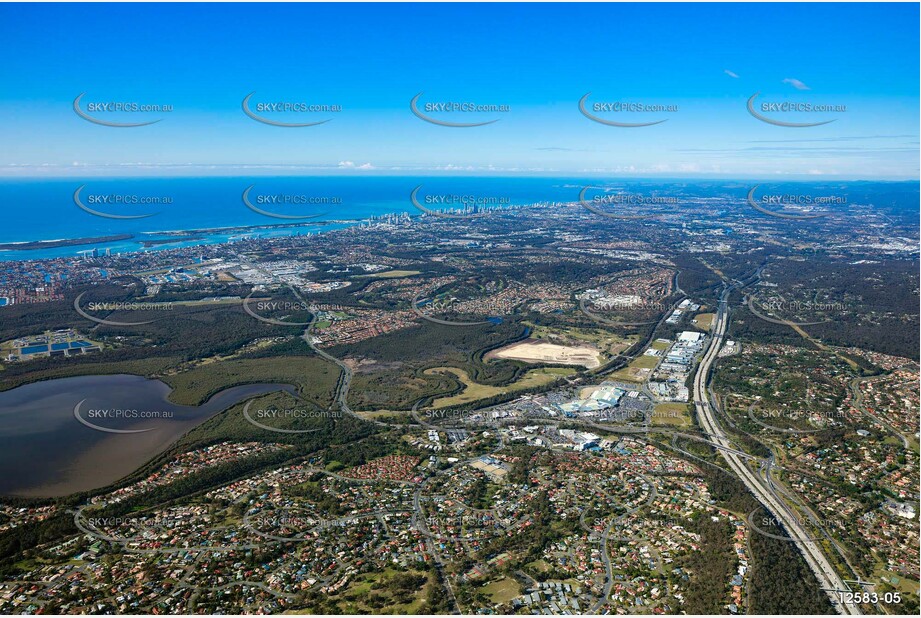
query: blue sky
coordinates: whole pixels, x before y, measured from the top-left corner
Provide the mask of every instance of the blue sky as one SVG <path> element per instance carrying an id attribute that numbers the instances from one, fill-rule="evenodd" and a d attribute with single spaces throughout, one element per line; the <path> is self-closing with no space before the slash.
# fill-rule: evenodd
<path id="1" fill-rule="evenodd" d="M 0 33 L 6 49 L 0 68 L 0 176 L 44 176 L 303 173 L 400 174 L 531 174 L 558 175 L 916 179 L 919 174 L 919 45 L 917 4 L 717 4 L 266 5 L 0 4 Z M 90 123 L 73 113 L 73 98 L 85 91 L 83 102 L 115 101 L 173 105 L 169 113 L 92 115 L 115 122 L 162 121 L 146 127 L 114 128 Z M 340 105 L 340 113 L 263 114 L 283 122 L 333 121 L 314 127 L 280 128 L 253 121 L 240 110 L 243 97 L 255 91 L 253 102 L 280 101 Z M 449 128 L 425 122 L 410 113 L 409 100 L 422 91 L 422 102 L 470 102 L 508 106 L 508 113 L 428 114 L 453 122 L 500 121 L 480 128 Z M 762 102 L 812 103 L 847 107 L 844 112 L 762 114 L 788 122 L 836 121 L 807 128 L 782 127 L 757 120 L 746 109 L 746 101 L 758 91 Z M 619 122 L 668 121 L 641 128 L 610 127 L 581 115 L 577 101 L 591 91 L 588 103 L 623 102 L 677 106 L 677 112 L 597 113 L 599 117 Z"/>

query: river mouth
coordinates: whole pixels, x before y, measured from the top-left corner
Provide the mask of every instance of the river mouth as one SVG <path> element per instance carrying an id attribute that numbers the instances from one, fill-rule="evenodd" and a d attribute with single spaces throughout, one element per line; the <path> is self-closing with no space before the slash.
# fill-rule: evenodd
<path id="1" fill-rule="evenodd" d="M 171 388 L 161 381 L 131 375 L 107 375 L 71 377 L 33 383 L 0 393 L 0 439 L 4 446 L 0 453 L 0 495 L 40 498 L 53 498 L 104 487 L 130 474 L 174 443 L 184 434 L 213 416 L 250 397 L 281 390 L 293 392 L 293 387 L 279 384 L 256 384 L 231 387 L 217 393 L 201 406 L 181 406 L 168 401 Z"/>

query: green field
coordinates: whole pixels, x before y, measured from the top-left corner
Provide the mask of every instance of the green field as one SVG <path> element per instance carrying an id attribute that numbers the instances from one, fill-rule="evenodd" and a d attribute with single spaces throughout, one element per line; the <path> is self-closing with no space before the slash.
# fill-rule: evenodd
<path id="1" fill-rule="evenodd" d="M 656 367 L 660 358 L 658 357 L 643 355 L 641 355 L 631 362 L 630 366 L 637 368 L 651 369 Z"/>
<path id="2" fill-rule="evenodd" d="M 242 384 L 263 383 L 293 384 L 302 396 L 327 405 L 331 401 L 339 371 L 337 367 L 317 357 L 291 356 L 233 360 L 201 365 L 185 372 L 167 375 L 161 379 L 175 390 L 170 394 L 170 400 L 183 405 L 199 405 L 212 395 L 228 387 Z"/>
<path id="3" fill-rule="evenodd" d="M 569 345 L 577 343 L 587 343 L 609 353 L 616 354 L 627 348 L 632 344 L 636 337 L 623 338 L 603 329 L 562 326 L 551 327 L 543 325 L 536 325 L 526 321 L 521 323 L 532 328 L 530 338 L 537 339 L 561 345 Z"/>
<path id="4" fill-rule="evenodd" d="M 666 425 L 682 427 L 689 427 L 691 424 L 690 409 L 688 404 L 682 403 L 660 403 L 655 405 L 652 417 L 652 423 L 655 425 Z"/>
<path id="5" fill-rule="evenodd" d="M 421 274 L 421 271 L 409 270 L 391 270 L 382 272 L 363 275 L 358 275 L 354 278 L 379 278 L 377 279 L 386 278 L 401 278 L 413 276 Z"/>
<path id="6" fill-rule="evenodd" d="M 425 370 L 426 375 L 446 372 L 454 375 L 464 384 L 464 389 L 458 394 L 448 397 L 443 397 L 435 400 L 432 405 L 435 409 L 465 404 L 497 395 L 532 388 L 550 383 L 562 377 L 572 375 L 576 371 L 568 368 L 554 367 L 540 368 L 531 370 L 521 379 L 506 386 L 491 386 L 473 382 L 465 371 L 452 367 L 441 367 Z"/>
<path id="7" fill-rule="evenodd" d="M 386 613 L 401 614 L 415 614 L 424 613 L 424 607 L 430 587 L 434 585 L 432 575 L 418 571 L 401 572 L 394 569 L 355 575 L 346 587 L 336 593 L 329 594 L 323 606 L 324 613 L 345 614 L 368 614 L 381 613 L 386 607 Z M 294 613 L 317 613 L 314 611 Z"/>
<path id="8" fill-rule="evenodd" d="M 506 577 L 483 586 L 479 591 L 489 597 L 492 602 L 497 604 L 506 603 L 521 595 L 521 589 L 519 584 L 513 579 Z"/>
<path id="9" fill-rule="evenodd" d="M 702 330 L 709 331 L 715 315 L 714 313 L 700 313 L 693 318 L 693 324 Z"/>
<path id="10" fill-rule="evenodd" d="M 656 357 L 642 355 L 633 360 L 629 365 L 613 373 L 612 377 L 622 380 L 641 383 L 646 381 L 651 375 L 660 358 Z"/>

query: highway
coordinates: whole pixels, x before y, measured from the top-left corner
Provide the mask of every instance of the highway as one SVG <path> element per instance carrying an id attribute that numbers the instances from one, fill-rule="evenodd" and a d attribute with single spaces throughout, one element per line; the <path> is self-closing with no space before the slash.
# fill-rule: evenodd
<path id="1" fill-rule="evenodd" d="M 719 299 L 716 317 L 711 326 L 711 335 L 694 379 L 693 394 L 698 420 L 703 430 L 712 441 L 688 434 L 677 434 L 683 437 L 704 441 L 717 449 L 732 470 L 744 483 L 765 509 L 781 522 L 815 574 L 821 588 L 825 590 L 832 604 L 839 613 L 859 615 L 863 613 L 857 605 L 840 603 L 836 591 L 846 591 L 850 589 L 834 570 L 816 541 L 811 540 L 801 521 L 794 512 L 773 489 L 769 474 L 767 480 L 749 468 L 745 461 L 753 457 L 736 449 L 717 421 L 715 410 L 709 399 L 708 384 L 710 371 L 720 349 L 728 326 L 728 297 L 736 287 L 744 286 L 744 282 L 737 282 L 724 287 Z M 354 414 L 349 408 L 346 401 L 352 375 L 351 369 L 341 361 L 313 346 L 310 334 L 316 318 L 315 309 L 309 326 L 305 329 L 304 339 L 320 356 L 337 365 L 341 371 L 336 397 L 339 406 L 347 414 Z M 413 409 L 413 417 L 422 425 L 432 429 L 439 426 L 422 421 L 417 412 L 418 403 Z M 610 525 L 602 534 L 602 545 L 606 556 L 608 537 L 611 529 Z M 448 589 L 449 600 L 457 607 L 457 602 L 452 590 Z M 601 603 L 606 599 L 610 589 L 607 585 Z M 610 584 L 610 564 L 606 564 L 609 577 L 606 584 Z M 760 274 L 760 267 L 753 276 L 755 280 Z M 650 340 L 656 330 L 658 326 L 649 335 Z"/>
<path id="2" fill-rule="evenodd" d="M 720 297 L 716 317 L 711 327 L 711 336 L 697 372 L 694 379 L 693 394 L 698 420 L 703 430 L 723 446 L 719 450 L 722 457 L 769 513 L 781 521 L 818 579 L 820 587 L 825 590 L 831 602 L 840 614 L 863 614 L 857 605 L 840 603 L 836 590 L 844 591 L 849 589 L 830 564 L 817 543 L 811 540 L 802 523 L 764 481 L 760 476 L 750 469 L 732 447 L 731 443 L 716 419 L 715 411 L 709 399 L 707 386 L 711 369 L 721 347 L 728 325 L 728 297 L 737 284 L 726 285 Z"/>

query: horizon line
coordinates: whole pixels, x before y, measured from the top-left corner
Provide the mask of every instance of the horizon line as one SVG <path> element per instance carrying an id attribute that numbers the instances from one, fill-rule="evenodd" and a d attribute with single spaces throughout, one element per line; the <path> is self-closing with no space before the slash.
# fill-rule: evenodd
<path id="1" fill-rule="evenodd" d="M 103 180 L 140 179 L 201 179 L 244 178 L 256 176 L 294 178 L 417 178 L 421 176 L 444 178 L 548 178 L 571 179 L 594 178 L 623 181 L 639 180 L 680 181 L 774 181 L 819 182 L 824 181 L 847 182 L 910 182 L 921 183 L 921 177 L 850 177 L 834 175 L 804 174 L 766 174 L 736 175 L 699 173 L 691 175 L 672 175 L 668 173 L 631 173 L 594 171 L 590 172 L 558 172 L 464 171 L 430 170 L 413 173 L 381 170 L 365 171 L 344 170 L 314 171 L 307 173 L 286 173 L 282 170 L 264 170 L 259 174 L 248 174 L 243 170 L 226 170 L 233 173 L 203 173 L 199 170 L 186 174 L 140 174 L 136 173 L 116 174 L 31 174 L 5 175 L 0 167 L 0 181 L 77 180 L 92 178 Z M 278 173 L 264 173 L 273 171 Z"/>

